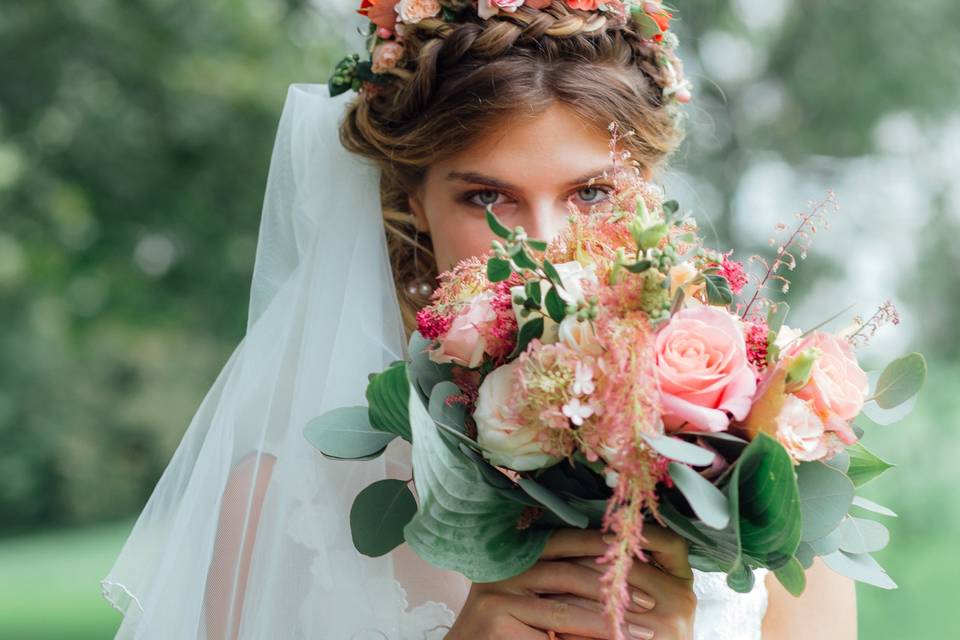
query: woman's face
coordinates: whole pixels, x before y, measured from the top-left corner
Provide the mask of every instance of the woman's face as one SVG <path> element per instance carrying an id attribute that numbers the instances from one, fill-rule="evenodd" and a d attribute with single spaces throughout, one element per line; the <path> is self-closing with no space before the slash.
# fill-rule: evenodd
<path id="1" fill-rule="evenodd" d="M 522 226 L 531 238 L 550 240 L 561 230 L 570 211 L 570 203 L 584 212 L 606 200 L 613 188 L 612 182 L 602 177 L 604 170 L 611 168 L 608 132 L 579 118 L 570 108 L 560 103 L 556 103 L 535 117 L 515 118 L 507 121 L 493 133 L 460 154 L 430 166 L 419 190 L 409 198 L 411 210 L 416 216 L 418 228 L 431 234 L 438 270 L 443 271 L 465 258 L 482 254 L 490 248 L 494 237 L 485 220 L 485 207 L 490 204 L 499 218 L 509 227 Z M 598 178 L 591 186 L 590 178 Z"/>

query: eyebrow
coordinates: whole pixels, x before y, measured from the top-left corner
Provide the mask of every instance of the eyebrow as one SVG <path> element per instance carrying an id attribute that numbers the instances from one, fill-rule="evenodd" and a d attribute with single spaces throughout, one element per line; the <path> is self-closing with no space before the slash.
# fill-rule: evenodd
<path id="1" fill-rule="evenodd" d="M 457 180 L 490 186 L 506 190 L 519 191 L 520 187 L 503 180 L 476 172 L 468 171 L 464 172 L 458 171 L 451 171 L 446 177 L 447 181 Z M 589 172 L 568 182 L 568 186 L 586 183 L 593 179 L 601 177 L 604 172 L 611 171 L 615 168 L 612 164 L 590 172 Z"/>

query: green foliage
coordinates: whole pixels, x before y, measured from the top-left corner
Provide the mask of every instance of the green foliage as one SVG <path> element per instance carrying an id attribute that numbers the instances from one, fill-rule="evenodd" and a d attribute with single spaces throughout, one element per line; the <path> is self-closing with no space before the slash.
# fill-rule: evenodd
<path id="1" fill-rule="evenodd" d="M 352 540 L 357 550 L 367 556 L 378 557 L 389 552 L 404 542 L 403 529 L 417 511 L 417 503 L 405 480 L 385 479 L 374 483 L 363 489 L 354 500 L 350 514 L 350 521 Z"/>
<path id="2" fill-rule="evenodd" d="M 373 428 L 369 419 L 369 411 L 367 407 L 345 407 L 335 409 L 311 420 L 304 429 L 305 438 L 326 456 L 341 459 L 368 459 L 380 455 L 397 435 Z"/>

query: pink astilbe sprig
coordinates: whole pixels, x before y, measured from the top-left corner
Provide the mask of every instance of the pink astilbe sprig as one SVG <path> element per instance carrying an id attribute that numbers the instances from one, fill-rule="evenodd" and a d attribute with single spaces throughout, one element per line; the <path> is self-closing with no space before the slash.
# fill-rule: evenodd
<path id="1" fill-rule="evenodd" d="M 856 328 L 853 332 L 846 336 L 846 340 L 854 347 L 866 346 L 881 327 L 887 324 L 897 325 L 901 323 L 898 311 L 892 302 L 888 300 L 882 304 L 872 316 L 866 321 L 861 316 L 854 317 L 854 324 Z"/>
<path id="2" fill-rule="evenodd" d="M 759 319 L 755 321 L 750 321 L 745 323 L 745 338 L 748 360 L 758 374 L 758 380 L 761 374 L 767 367 L 767 356 L 769 348 L 769 328 L 765 320 Z"/>
<path id="3" fill-rule="evenodd" d="M 743 289 L 748 283 L 748 278 L 745 272 L 743 263 L 737 261 L 731 260 L 730 257 L 733 253 L 733 249 L 722 255 L 722 261 L 707 265 L 716 267 L 720 269 L 720 274 L 726 279 L 729 284 L 733 294 L 739 295 Z"/>
<path id="4" fill-rule="evenodd" d="M 496 314 L 496 320 L 483 332 L 486 339 L 486 351 L 494 360 L 495 365 L 503 364 L 516 345 L 518 328 L 516 316 L 513 310 L 511 287 L 521 285 L 523 281 L 519 274 L 513 273 L 509 279 L 496 283 L 493 287 L 493 297 L 490 304 Z"/>
<path id="5" fill-rule="evenodd" d="M 828 214 L 840 210 L 832 189 L 823 201 L 811 205 L 808 211 L 796 214 L 798 223 L 791 232 L 785 223 L 778 223 L 776 227 L 777 234 L 789 232 L 785 240 L 779 242 L 775 236 L 769 239 L 770 246 L 776 247 L 776 257 L 771 261 L 759 255 L 754 255 L 749 258 L 748 263 L 759 263 L 764 273 L 756 279 L 756 290 L 741 312 L 741 318 L 746 319 L 754 305 L 759 303 L 763 306 L 768 306 L 770 302 L 763 292 L 771 282 L 778 282 L 780 293 L 788 293 L 790 280 L 779 272 L 784 269 L 791 271 L 796 268 L 798 261 L 806 258 L 814 237 L 820 229 L 829 228 Z"/>

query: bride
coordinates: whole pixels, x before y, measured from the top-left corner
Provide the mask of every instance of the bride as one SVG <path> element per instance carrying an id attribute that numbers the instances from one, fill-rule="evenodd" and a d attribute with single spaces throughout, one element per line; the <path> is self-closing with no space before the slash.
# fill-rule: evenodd
<path id="1" fill-rule="evenodd" d="M 606 124 L 616 121 L 636 133 L 624 142 L 649 179 L 654 179 L 682 138 L 680 108 L 689 99 L 666 10 L 655 2 L 569 0 L 364 0 L 362 8 L 377 35 L 371 68 L 355 61 L 340 64 L 331 85 L 293 85 L 289 92 L 275 144 L 261 223 L 246 334 L 217 377 L 109 575 L 102 582 L 105 597 L 125 614 L 117 638 L 230 639 L 484 639 L 609 638 L 600 607 L 599 571 L 593 560 L 606 549 L 598 531 L 560 530 L 553 534 L 540 561 L 524 574 L 501 583 L 471 584 L 462 576 L 430 567 L 404 546 L 381 558 L 359 556 L 350 539 L 349 512 L 354 495 L 377 478 L 411 478 L 409 445 L 397 438 L 376 462 L 326 460 L 304 441 L 301 430 L 309 419 L 333 407 L 363 404 L 366 375 L 401 357 L 417 308 L 427 302 L 436 273 L 491 246 L 483 209 L 491 204 L 502 220 L 547 240 L 561 228 L 572 204 L 585 212 L 608 197 L 612 186 L 602 175 L 610 162 Z M 681 640 L 848 640 L 856 637 L 856 602 L 852 583 L 816 562 L 808 572 L 806 592 L 796 599 L 762 570 L 751 593 L 740 595 L 726 587 L 723 576 L 691 570 L 682 538 L 651 525 L 645 529 L 656 565 L 637 563 L 629 579 L 634 592 L 624 637 Z M 335 96 L 349 84 L 360 93 Z"/>

